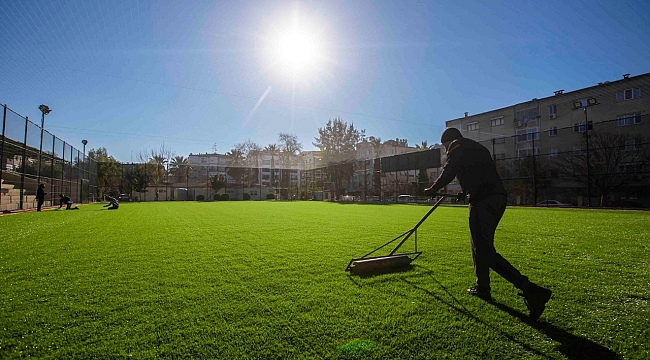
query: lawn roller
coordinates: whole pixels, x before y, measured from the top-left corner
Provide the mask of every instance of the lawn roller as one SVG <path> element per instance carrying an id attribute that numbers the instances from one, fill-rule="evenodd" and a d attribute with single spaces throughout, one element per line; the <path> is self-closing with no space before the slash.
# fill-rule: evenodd
<path id="1" fill-rule="evenodd" d="M 421 253 L 417 249 L 417 229 L 442 202 L 447 197 L 455 197 L 460 200 L 464 198 L 461 193 L 457 195 L 447 194 L 436 194 L 439 198 L 431 208 L 415 226 L 411 229 L 398 236 L 367 254 L 359 258 L 353 258 L 349 263 L 346 270 L 352 274 L 361 275 L 371 275 L 391 272 L 403 269 L 410 265 Z M 396 254 L 397 250 L 413 235 L 414 237 L 415 251 Z M 387 255 L 370 257 L 370 255 L 396 241 L 401 239 L 395 248 Z"/>

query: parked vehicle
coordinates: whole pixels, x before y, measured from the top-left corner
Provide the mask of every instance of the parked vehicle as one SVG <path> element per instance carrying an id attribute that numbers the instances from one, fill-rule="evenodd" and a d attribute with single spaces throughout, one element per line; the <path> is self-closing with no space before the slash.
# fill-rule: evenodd
<path id="1" fill-rule="evenodd" d="M 399 195 L 397 199 L 397 202 L 404 203 L 410 202 L 412 197 L 409 195 Z"/>
<path id="2" fill-rule="evenodd" d="M 120 194 L 118 198 L 118 201 L 121 202 L 129 202 L 131 201 L 130 196 L 129 194 Z"/>
<path id="3" fill-rule="evenodd" d="M 559 201 L 555 200 L 544 200 L 546 201 L 542 201 L 536 204 L 536 206 L 551 207 L 563 207 L 572 206 L 571 204 L 563 203 Z"/>

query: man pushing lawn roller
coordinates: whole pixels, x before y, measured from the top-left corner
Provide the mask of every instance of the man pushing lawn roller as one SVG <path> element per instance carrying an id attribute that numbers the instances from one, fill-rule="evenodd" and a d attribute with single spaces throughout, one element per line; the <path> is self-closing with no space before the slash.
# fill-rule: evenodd
<path id="1" fill-rule="evenodd" d="M 530 312 L 530 319 L 538 320 L 551 296 L 551 290 L 532 283 L 502 256 L 494 248 L 494 237 L 496 228 L 505 211 L 507 194 L 488 149 L 477 142 L 463 137 L 458 129 L 448 128 L 442 134 L 441 141 L 447 152 L 447 162 L 441 174 L 429 188 L 425 189 L 425 194 L 433 195 L 456 177 L 469 202 L 469 223 L 473 261 L 476 278 L 476 285 L 469 289 L 467 293 L 491 301 L 490 275 L 489 270 L 493 270 L 521 290 L 520 296 L 524 296 L 524 301 Z"/>

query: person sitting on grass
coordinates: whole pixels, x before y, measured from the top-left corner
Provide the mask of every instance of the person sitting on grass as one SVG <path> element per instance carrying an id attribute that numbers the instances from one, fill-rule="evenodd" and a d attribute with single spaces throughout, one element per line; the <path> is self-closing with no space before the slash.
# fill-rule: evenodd
<path id="1" fill-rule="evenodd" d="M 78 206 L 72 207 L 73 202 L 71 201 L 70 197 L 60 194 L 60 204 L 59 208 L 60 210 L 65 203 L 66 207 L 66 210 L 77 210 L 80 208 L 76 207 Z"/>
<path id="2" fill-rule="evenodd" d="M 118 209 L 119 207 L 119 202 L 113 197 L 109 195 L 104 195 L 105 200 L 109 202 L 110 203 L 103 206 L 109 208 L 106 210 Z"/>

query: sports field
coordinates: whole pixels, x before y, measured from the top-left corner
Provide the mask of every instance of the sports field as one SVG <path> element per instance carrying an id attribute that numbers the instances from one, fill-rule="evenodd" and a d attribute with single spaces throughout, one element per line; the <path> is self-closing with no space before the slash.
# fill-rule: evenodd
<path id="1" fill-rule="evenodd" d="M 418 230 L 418 248 L 423 252 L 410 271 L 364 278 L 349 275 L 344 269 L 352 257 L 361 256 L 412 227 L 429 208 L 419 205 L 371 205 L 310 202 L 123 203 L 118 211 L 107 211 L 100 205 L 84 205 L 77 211 L 49 211 L 0 216 L 0 359 L 31 357 L 57 359 L 121 358 L 282 359 L 650 359 L 650 212 L 567 209 L 508 208 L 497 232 L 496 249 L 535 282 L 553 289 L 553 297 L 539 322 L 529 323 L 526 308 L 515 288 L 493 272 L 493 304 L 465 294 L 474 281 L 469 245 L 466 207 L 440 206 Z M 414 248 L 409 240 L 403 250 Z"/>

